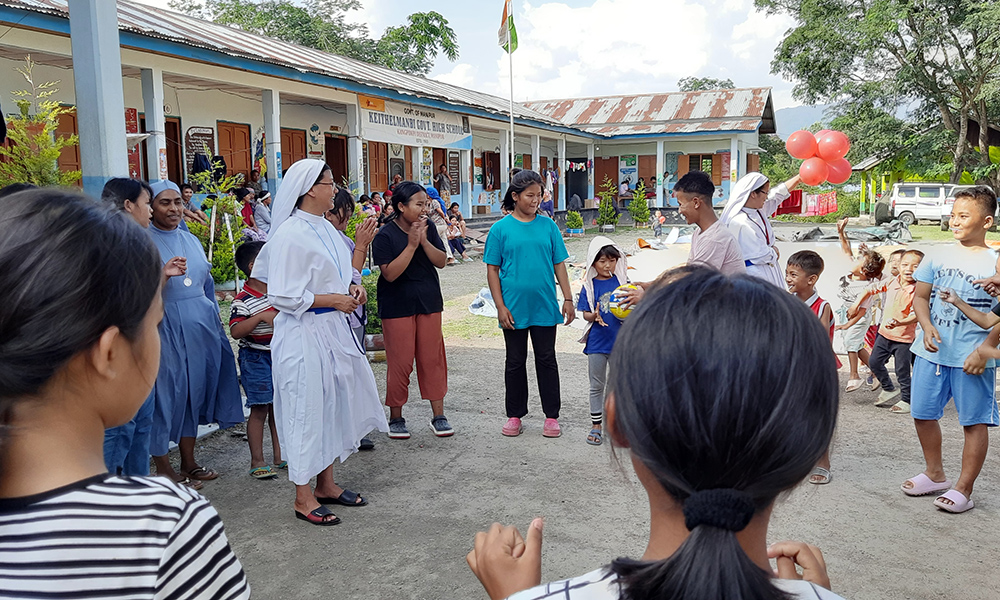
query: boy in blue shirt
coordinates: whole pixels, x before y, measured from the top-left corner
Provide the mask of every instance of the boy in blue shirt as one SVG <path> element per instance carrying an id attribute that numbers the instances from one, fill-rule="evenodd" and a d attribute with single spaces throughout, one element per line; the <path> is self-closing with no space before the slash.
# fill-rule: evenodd
<path id="1" fill-rule="evenodd" d="M 581 342 L 586 342 L 584 352 L 588 357 L 590 385 L 590 404 L 592 428 L 588 435 L 587 444 L 600 445 L 602 441 L 603 410 L 609 357 L 622 322 L 610 311 L 611 297 L 616 289 L 627 281 L 627 266 L 624 254 L 608 237 L 598 236 L 593 239 L 588 250 L 588 268 L 576 307 L 583 315 L 588 324 Z"/>
<path id="2" fill-rule="evenodd" d="M 940 291 L 948 289 L 970 306 L 984 312 L 991 309 L 995 300 L 975 281 L 987 278 L 996 273 L 997 255 L 985 243 L 986 235 L 993 223 L 998 204 L 995 195 L 988 187 L 976 186 L 957 193 L 950 224 L 957 245 L 928 255 L 914 274 L 916 288 L 913 305 L 920 327 L 911 349 L 915 357 L 912 378 L 911 411 L 926 463 L 926 471 L 902 483 L 901 490 L 910 497 L 942 493 L 933 504 L 947 512 L 960 513 L 975 507 L 970 493 L 986 458 L 988 446 L 988 428 L 1000 424 L 995 398 L 995 362 L 990 358 L 979 375 L 973 370 L 962 371 L 966 360 L 987 337 L 988 332 L 969 319 L 953 304 L 938 296 Z M 965 439 L 961 473 L 954 486 L 946 477 L 942 462 L 940 418 L 950 398 L 954 399 L 960 422 L 964 429 Z"/>

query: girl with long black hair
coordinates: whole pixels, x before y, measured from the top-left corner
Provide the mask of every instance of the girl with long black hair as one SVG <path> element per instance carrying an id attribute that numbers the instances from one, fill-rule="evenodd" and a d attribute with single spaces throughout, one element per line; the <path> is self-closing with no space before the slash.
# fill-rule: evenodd
<path id="1" fill-rule="evenodd" d="M 704 267 L 685 267 L 667 274 L 651 288 L 623 325 L 611 357 L 609 391 L 605 406 L 607 429 L 615 447 L 627 449 L 637 476 L 647 493 L 650 507 L 649 544 L 640 560 L 620 558 L 584 576 L 532 588 L 540 583 L 542 520 L 533 521 L 524 539 L 516 529 L 497 525 L 476 537 L 475 548 L 466 558 L 492 599 L 683 600 L 834 600 L 821 551 L 796 541 L 767 545 L 768 524 L 777 498 L 803 481 L 830 444 L 838 408 L 838 377 L 828 334 L 805 303 L 768 282 L 745 275 L 730 277 Z M 776 559 L 776 572 L 768 560 Z"/>

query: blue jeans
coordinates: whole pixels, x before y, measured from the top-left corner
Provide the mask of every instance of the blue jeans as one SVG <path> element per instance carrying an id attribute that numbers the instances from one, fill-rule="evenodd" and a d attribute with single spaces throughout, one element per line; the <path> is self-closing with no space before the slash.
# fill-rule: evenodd
<path id="1" fill-rule="evenodd" d="M 123 425 L 105 430 L 104 455 L 107 468 L 110 473 L 131 476 L 149 476 L 150 444 L 154 402 L 154 395 L 152 391 L 131 421 Z"/>

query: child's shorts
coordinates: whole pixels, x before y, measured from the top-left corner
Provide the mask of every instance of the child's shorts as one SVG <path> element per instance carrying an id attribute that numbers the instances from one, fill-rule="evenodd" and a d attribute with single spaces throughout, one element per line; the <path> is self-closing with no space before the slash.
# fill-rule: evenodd
<path id="1" fill-rule="evenodd" d="M 865 339 L 869 324 L 867 318 L 863 318 L 854 325 L 843 331 L 843 336 L 844 350 L 847 352 L 858 352 L 863 348 Z"/>
<path id="2" fill-rule="evenodd" d="M 954 398 L 960 424 L 964 426 L 983 424 L 994 426 L 1000 425 L 1000 417 L 995 399 L 995 368 L 987 368 L 982 375 L 969 375 L 963 372 L 962 367 L 948 367 L 939 365 L 916 355 L 913 367 L 911 385 L 911 416 L 918 420 L 939 420 L 942 416 L 949 399 Z"/>
<path id="3" fill-rule="evenodd" d="M 272 404 L 273 398 L 272 362 L 271 352 L 245 347 L 240 347 L 238 358 L 240 370 L 240 380 L 246 394 L 246 406 Z"/>

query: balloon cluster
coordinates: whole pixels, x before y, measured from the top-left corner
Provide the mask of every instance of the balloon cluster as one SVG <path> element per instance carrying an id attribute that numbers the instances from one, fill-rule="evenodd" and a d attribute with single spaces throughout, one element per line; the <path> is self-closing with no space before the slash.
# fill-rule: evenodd
<path id="1" fill-rule="evenodd" d="M 786 148 L 790 156 L 804 161 L 800 167 L 799 173 L 803 183 L 810 186 L 821 185 L 825 180 L 832 184 L 843 184 L 851 177 L 852 165 L 844 158 L 850 149 L 850 141 L 843 132 L 828 130 L 822 130 L 815 134 L 805 130 L 800 130 L 791 134 L 786 142 Z"/>

